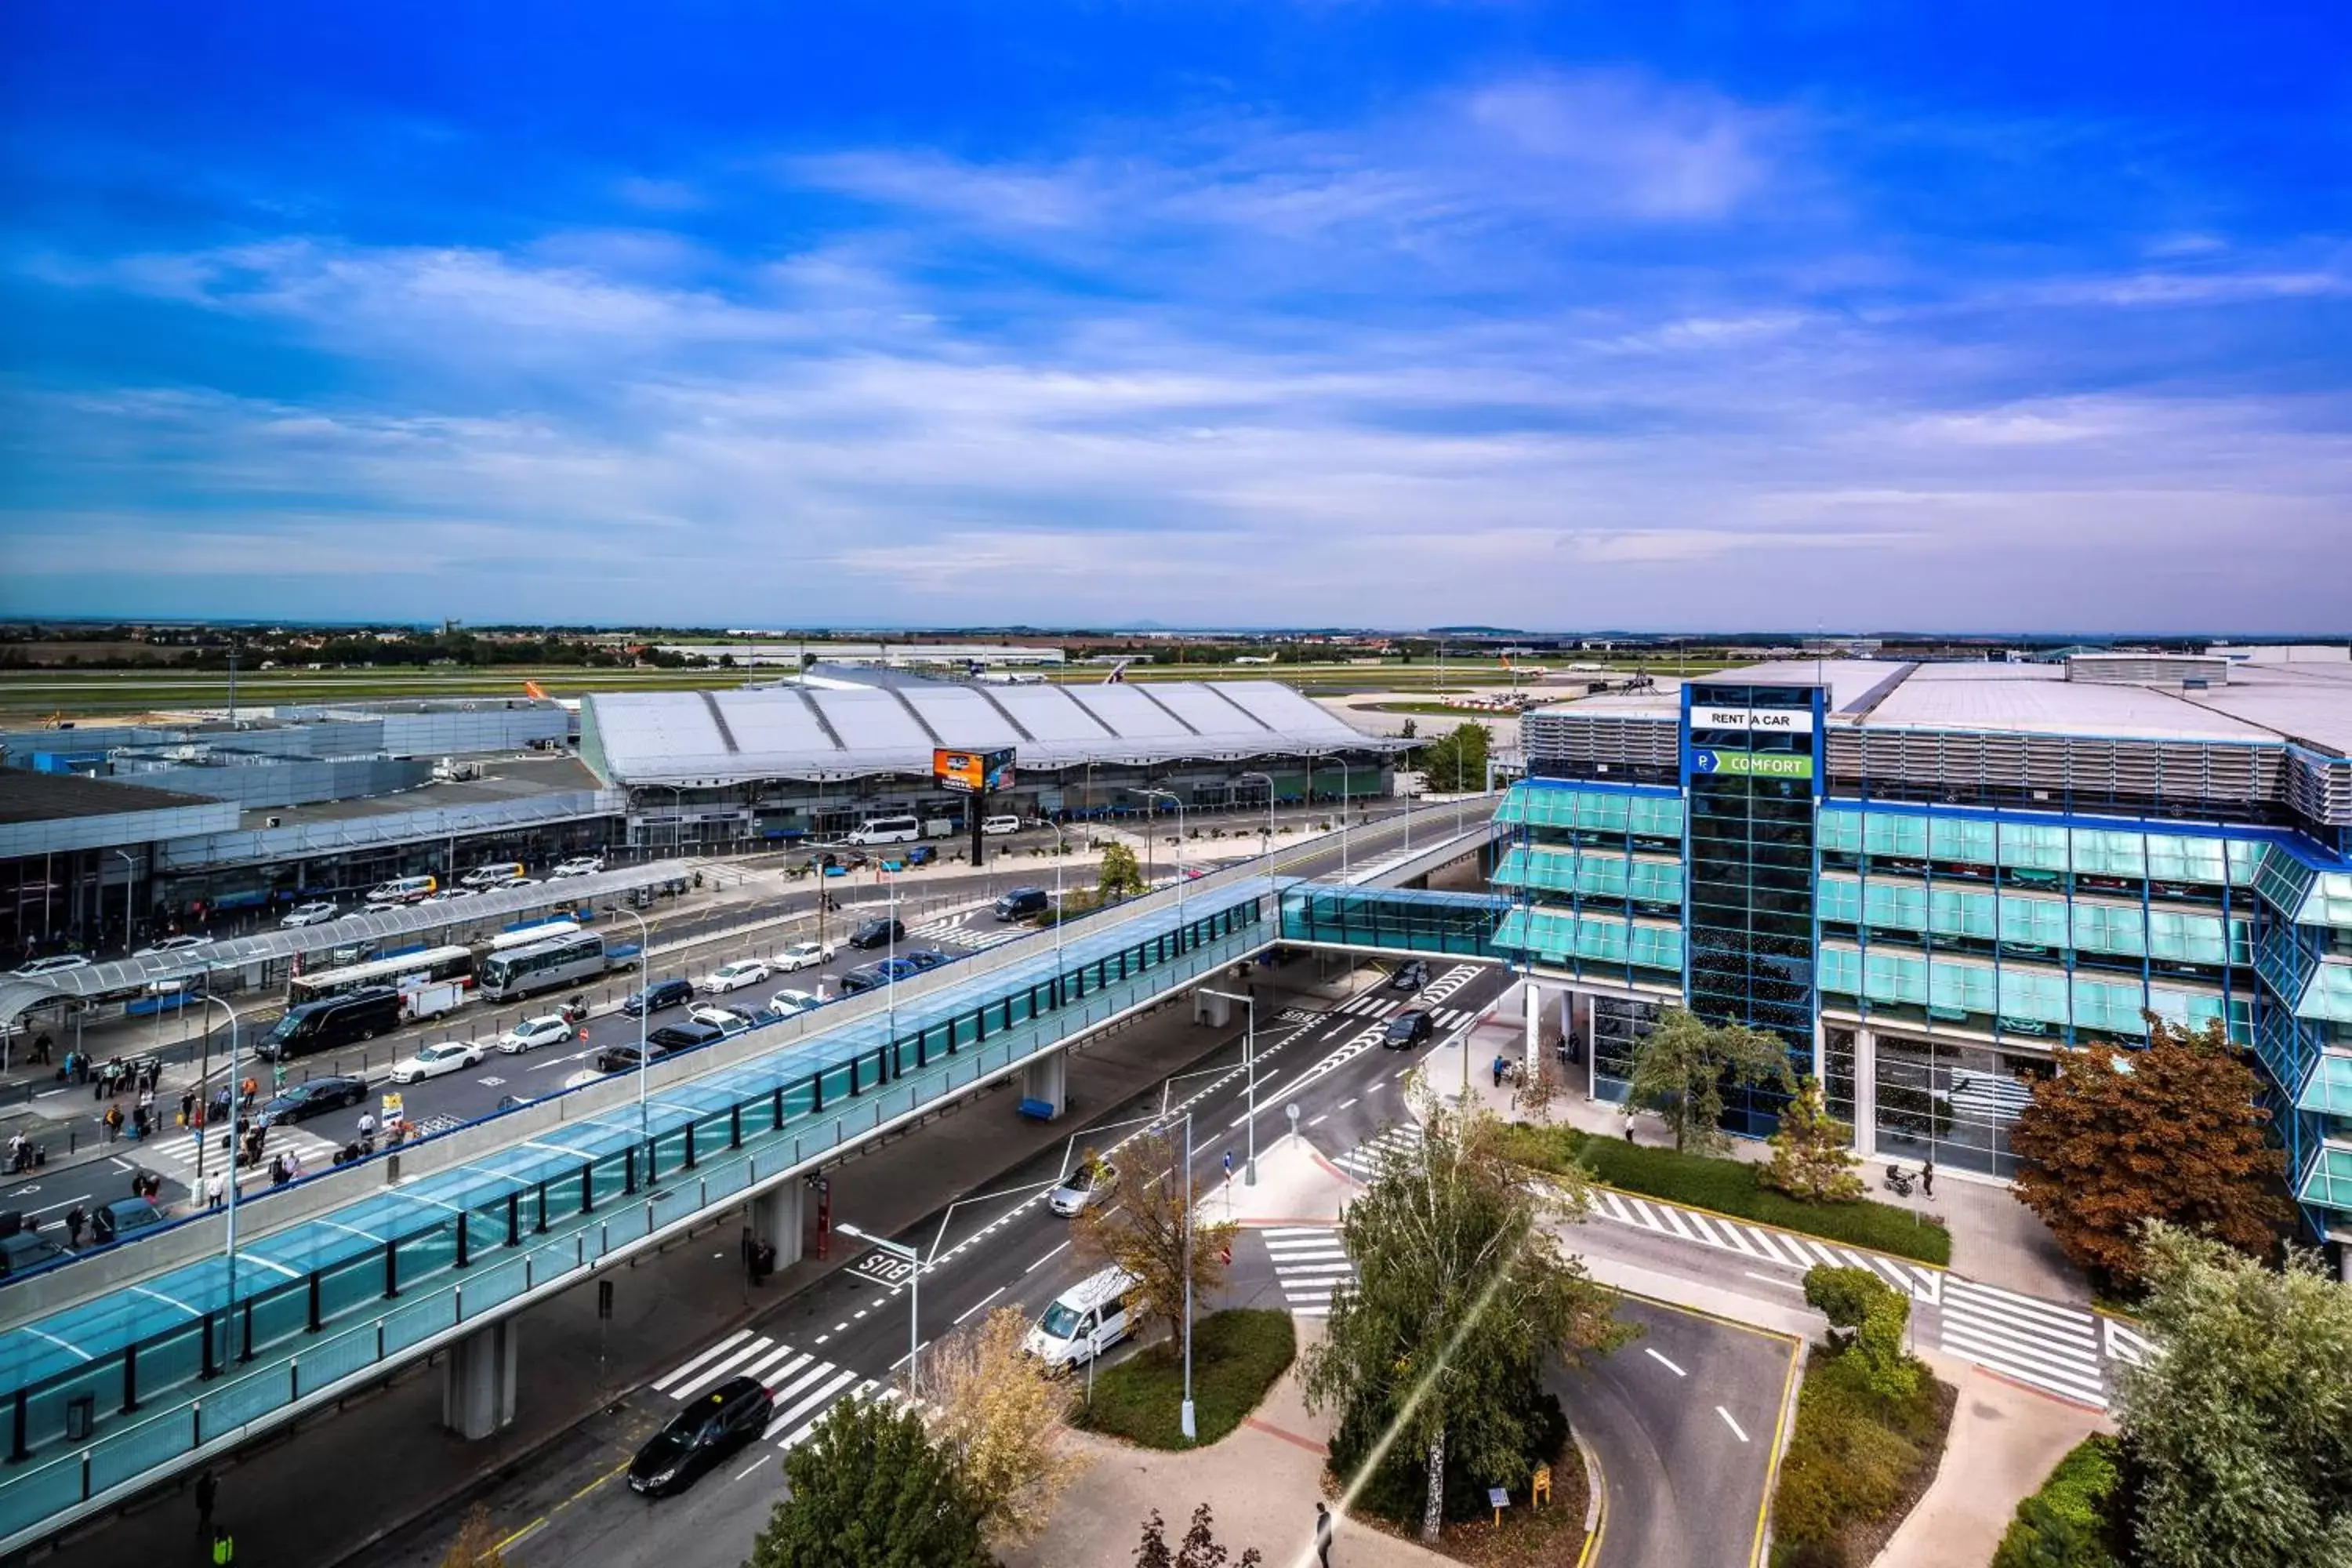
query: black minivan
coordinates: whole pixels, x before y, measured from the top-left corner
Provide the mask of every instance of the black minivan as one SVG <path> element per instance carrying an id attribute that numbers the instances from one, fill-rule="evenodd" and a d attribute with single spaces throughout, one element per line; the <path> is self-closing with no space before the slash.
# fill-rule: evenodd
<path id="1" fill-rule="evenodd" d="M 1007 922 L 1043 913 L 1051 907 L 1050 896 L 1044 890 L 1034 886 L 1013 889 L 997 900 L 994 906 L 994 918 L 1001 922 Z"/>
<path id="2" fill-rule="evenodd" d="M 687 978 L 678 977 L 650 984 L 625 998 L 619 1010 L 627 1016 L 635 1017 L 690 1001 L 695 994 L 692 981 Z"/>
<path id="3" fill-rule="evenodd" d="M 257 1045 L 256 1053 L 266 1060 L 276 1061 L 364 1040 L 395 1030 L 404 1022 L 404 999 L 396 988 L 373 985 L 290 1008 Z"/>
<path id="4" fill-rule="evenodd" d="M 762 1436 L 773 1413 L 772 1396 L 757 1378 L 738 1375 L 697 1398 L 648 1440 L 634 1458 L 627 1471 L 630 1489 L 651 1499 L 685 1487 L 712 1465 Z"/>
<path id="5" fill-rule="evenodd" d="M 866 921 L 857 927 L 848 940 L 852 947 L 863 950 L 877 948 L 906 938 L 906 930 L 902 922 L 891 918 L 877 918 Z"/>

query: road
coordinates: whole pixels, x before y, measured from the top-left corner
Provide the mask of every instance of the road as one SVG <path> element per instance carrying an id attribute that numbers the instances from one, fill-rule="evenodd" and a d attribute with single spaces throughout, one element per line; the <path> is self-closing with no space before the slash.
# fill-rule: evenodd
<path id="1" fill-rule="evenodd" d="M 1606 1521 L 1593 1568 L 1750 1568 L 1761 1559 L 1764 1510 L 1782 1417 L 1799 1348 L 1794 1340 L 1654 1301 L 1628 1297 L 1621 1315 L 1643 1329 L 1643 1335 L 1584 1372 L 1556 1368 L 1548 1382 L 1599 1460 L 1606 1489 Z"/>
<path id="2" fill-rule="evenodd" d="M 891 1380 L 908 1356 L 910 1304 L 902 1264 L 870 1247 L 843 1268 L 726 1339 L 698 1348 L 500 1484 L 489 1505 L 516 1568 L 579 1562 L 667 1568 L 735 1568 L 781 1490 L 780 1458 L 836 1400 Z M 943 1205 L 894 1238 L 933 1259 L 922 1277 L 919 1335 L 926 1343 L 984 1311 L 1008 1306 L 1032 1318 L 1093 1268 L 1071 1254 L 1068 1223 L 1045 1209 L 1042 1195 L 1080 1150 L 1092 1146 L 1110 1158 L 1164 1105 L 1192 1114 L 1195 1179 L 1204 1190 L 1221 1178 L 1225 1154 L 1244 1159 L 1249 1093 L 1239 1039 L 1230 1039 L 1185 1072 L 1076 1126 L 1061 1147 L 1011 1169 L 984 1194 Z M 1386 1016 L 1408 1005 L 1402 994 L 1371 990 L 1346 1007 L 1295 1009 L 1259 1021 L 1256 1117 L 1262 1141 L 1287 1131 L 1286 1106 L 1298 1104 L 1303 1134 L 1328 1156 L 1348 1157 L 1402 1120 L 1402 1074 L 1426 1051 L 1386 1052 L 1377 1043 Z M 761 1376 L 776 1397 L 778 1415 L 765 1441 L 709 1473 L 684 1496 L 648 1505 L 618 1479 L 631 1452 L 687 1399 L 737 1373 Z M 1428 1002 L 1453 1026 L 1467 1022 L 1509 983 L 1497 966 L 1434 966 Z M 1238 1248 L 1225 1300 L 1276 1304 L 1300 1266 L 1269 1256 L 1269 1242 L 1252 1232 Z M 438 1515 L 360 1560 L 381 1568 L 436 1563 L 453 1521 Z M 1321 1310 L 1318 1299 L 1303 1296 L 1297 1310 Z M 1325 1270 L 1317 1288 L 1327 1300 L 1332 1277 Z M 835 1218 L 856 1224 L 854 1208 Z"/>

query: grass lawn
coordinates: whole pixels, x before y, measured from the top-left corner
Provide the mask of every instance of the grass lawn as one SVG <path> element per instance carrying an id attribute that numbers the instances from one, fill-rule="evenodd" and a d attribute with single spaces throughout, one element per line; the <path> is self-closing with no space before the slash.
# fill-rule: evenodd
<path id="1" fill-rule="evenodd" d="M 1076 1373 L 1081 1402 L 1074 1413 L 1073 1425 L 1152 1448 L 1177 1450 L 1215 1443 L 1233 1431 L 1257 1405 L 1296 1357 L 1294 1321 L 1286 1311 L 1232 1309 L 1195 1320 L 1193 1331 L 1193 1382 L 1198 1442 L 1187 1442 L 1180 1428 L 1183 1375 L 1181 1341 L 1159 1342 L 1095 1376 L 1091 1405 L 1083 1403 L 1084 1372 Z"/>
<path id="2" fill-rule="evenodd" d="M 1773 1568 L 1810 1568 L 1815 1564 L 1870 1563 L 1931 1483 L 1940 1462 L 1958 1395 L 1921 1367 L 1917 1391 L 1909 1399 L 1893 1403 L 1871 1393 L 1861 1375 L 1860 1357 L 1814 1346 L 1801 1386 L 1794 1432 L 1780 1470 L 1773 1509 Z"/>
<path id="3" fill-rule="evenodd" d="M 1507 1131 L 1507 1152 L 1519 1163 L 1539 1169 L 1560 1170 L 1579 1159 L 1604 1185 L 1937 1265 L 1950 1263 L 1949 1232 L 1907 1210 L 1865 1199 L 1845 1204 L 1808 1204 L 1760 1185 L 1759 1166 L 1743 1161 L 1682 1154 L 1670 1150 L 1643 1147 L 1568 1128 L 1515 1124 Z"/>

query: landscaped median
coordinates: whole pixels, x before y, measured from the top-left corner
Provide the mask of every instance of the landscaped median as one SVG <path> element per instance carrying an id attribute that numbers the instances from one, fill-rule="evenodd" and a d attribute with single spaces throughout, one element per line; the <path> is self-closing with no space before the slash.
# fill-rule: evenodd
<path id="1" fill-rule="evenodd" d="M 1231 1309 L 1209 1314 L 1194 1322 L 1192 1345 L 1196 1440 L 1186 1440 L 1179 1426 L 1183 1389 L 1182 1342 L 1163 1340 L 1095 1375 L 1091 1398 L 1073 1411 L 1072 1425 L 1154 1448 L 1176 1450 L 1208 1445 L 1227 1436 L 1259 1404 L 1297 1357 L 1294 1321 L 1286 1311 Z"/>
<path id="2" fill-rule="evenodd" d="M 1952 1240 L 1945 1227 L 1904 1209 L 1865 1199 L 1833 1203 L 1807 1203 L 1760 1185 L 1758 1164 L 1637 1145 L 1562 1126 L 1539 1126 L 1518 1121 L 1500 1130 L 1505 1156 L 1533 1169 L 1559 1172 L 1580 1163 L 1601 1184 L 1622 1191 L 1940 1266 L 1949 1264 Z"/>

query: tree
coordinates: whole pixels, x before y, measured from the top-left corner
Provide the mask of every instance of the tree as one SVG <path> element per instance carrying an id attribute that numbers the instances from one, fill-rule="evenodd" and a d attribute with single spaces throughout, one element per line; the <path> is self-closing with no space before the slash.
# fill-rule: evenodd
<path id="1" fill-rule="evenodd" d="M 1431 790 L 1443 793 L 1458 793 L 1484 788 L 1486 765 L 1489 753 L 1491 733 L 1486 725 L 1473 721 L 1462 723 L 1420 750 L 1413 764 L 1426 774 Z"/>
<path id="2" fill-rule="evenodd" d="M 1797 1092 L 1781 1112 L 1779 1128 L 1768 1142 L 1773 1152 L 1770 1164 L 1758 1175 L 1761 1184 L 1809 1202 L 1853 1202 L 1864 1196 L 1864 1184 L 1857 1171 L 1861 1162 L 1851 1150 L 1852 1129 L 1827 1114 L 1822 1087 L 1815 1078 L 1801 1078 Z"/>
<path id="3" fill-rule="evenodd" d="M 928 1435 L 922 1417 L 912 1409 L 858 1397 L 838 1400 L 805 1442 L 787 1454 L 784 1468 L 790 1489 L 774 1506 L 768 1526 L 759 1534 L 745 1568 L 987 1568 L 992 1562 L 980 1524 L 985 1510 L 956 1462 Z"/>
<path id="4" fill-rule="evenodd" d="M 1149 1513 L 1134 1560 L 1136 1568 L 1221 1568 L 1228 1560 L 1227 1549 L 1214 1541 L 1211 1508 L 1205 1501 L 1194 1509 L 1191 1526 L 1176 1552 L 1171 1553 L 1166 1542 L 1164 1520 L 1156 1509 Z M 1235 1568 L 1255 1568 L 1264 1561 L 1260 1551 L 1255 1547 L 1244 1550 Z"/>
<path id="5" fill-rule="evenodd" d="M 1003 1308 L 936 1342 L 924 1354 L 923 1386 L 930 1403 L 929 1429 L 933 1440 L 955 1461 L 982 1508 L 982 1531 L 992 1547 L 1014 1546 L 1034 1538 L 1046 1523 L 1060 1493 L 1084 1467 L 1084 1461 L 1060 1445 L 1069 1397 L 1066 1385 L 1048 1375 L 1041 1363 L 1023 1352 L 1030 1319 L 1016 1308 Z"/>
<path id="6" fill-rule="evenodd" d="M 1922 1365 L 1906 1352 L 1903 1342 L 1910 1309 L 1909 1296 L 1892 1288 L 1872 1269 L 1819 1265 L 1807 1271 L 1803 1283 L 1806 1301 L 1822 1312 L 1832 1326 L 1832 1345 L 1862 1367 L 1865 1387 L 1889 1405 L 1907 1400 L 1916 1392 Z"/>
<path id="7" fill-rule="evenodd" d="M 2023 1163 L 2014 1186 L 2016 1196 L 2044 1220 L 2069 1258 L 2126 1289 L 2136 1285 L 2142 1256 L 2138 1227 L 2158 1219 L 2207 1236 L 2248 1254 L 2268 1255 L 2288 1210 L 2274 1190 L 2283 1180 L 2284 1156 L 2263 1141 L 2268 1113 L 2257 1105 L 2258 1079 L 2231 1045 L 2218 1018 L 2194 1035 L 2150 1015 L 2147 1047 L 2126 1051 L 2102 1042 L 2058 1056 L 2055 1075 L 2035 1085 L 2011 1131 L 2011 1147 Z"/>
<path id="8" fill-rule="evenodd" d="M 1181 1153 L 1164 1135 L 1146 1134 L 1127 1146 L 1110 1190 L 1081 1211 L 1074 1226 L 1076 1249 L 1082 1258 L 1118 1265 L 1140 1282 L 1150 1312 L 1176 1337 L 1183 1331 L 1188 1260 L 1193 1293 L 1199 1298 L 1213 1290 L 1223 1278 L 1222 1250 L 1229 1246 L 1236 1228 L 1232 1223 L 1203 1224 L 1192 1215 L 1189 1250 L 1186 1235 L 1188 1215 Z"/>
<path id="9" fill-rule="evenodd" d="M 1712 1153 L 1728 1148 L 1730 1140 L 1718 1126 L 1724 1110 L 1724 1085 L 1785 1087 L 1788 1080 L 1786 1048 L 1776 1035 L 1737 1025 L 1711 1026 L 1683 1008 L 1667 1007 L 1656 1027 L 1635 1048 L 1629 1099 L 1631 1103 L 1657 1112 L 1673 1129 L 1676 1152 Z"/>
<path id="10" fill-rule="evenodd" d="M 1566 1435 L 1566 1421 L 1541 1380 L 1553 1355 L 1577 1356 L 1620 1342 L 1612 1292 L 1593 1283 L 1543 1223 L 1581 1215 L 1587 1179 L 1573 1170 L 1557 1184 L 1532 1189 L 1497 1147 L 1498 1123 L 1485 1114 L 1465 1117 L 1424 1100 L 1424 1136 L 1416 1145 L 1389 1145 L 1370 1184 L 1349 1207 L 1343 1225 L 1347 1248 L 1358 1266 L 1357 1284 L 1335 1291 L 1326 1340 L 1307 1355 L 1302 1384 L 1312 1406 L 1336 1405 L 1339 1417 L 1331 1449 L 1335 1471 L 1365 1468 L 1360 1498 L 1375 1508 L 1418 1512 L 1423 1540 L 1436 1540 L 1452 1498 L 1477 1509 L 1488 1486 L 1524 1487 L 1535 1465 L 1554 1458 Z"/>
<path id="11" fill-rule="evenodd" d="M 502 1568 L 504 1559 L 498 1546 L 504 1534 L 493 1525 L 487 1507 L 478 1504 L 467 1511 L 457 1533 L 445 1552 L 439 1568 Z"/>
<path id="12" fill-rule="evenodd" d="M 2143 1226 L 2144 1311 L 2162 1349 L 2143 1366 L 2123 1372 L 2119 1423 L 2137 1482 L 2130 1522 L 2138 1561 L 2153 1568 L 2221 1568 L 2258 1563 L 2272 1568 L 2341 1568 L 2352 1560 L 2352 1292 L 2324 1278 L 2315 1256 L 2291 1250 L 2284 1270 L 2273 1271 L 2210 1238 L 2160 1222 Z"/>
<path id="13" fill-rule="evenodd" d="M 1131 847 L 1118 840 L 1110 840 L 1104 847 L 1099 868 L 1097 896 L 1097 905 L 1108 905 L 1147 890 L 1142 868 Z"/>

